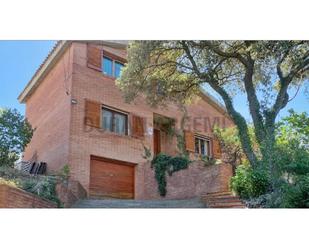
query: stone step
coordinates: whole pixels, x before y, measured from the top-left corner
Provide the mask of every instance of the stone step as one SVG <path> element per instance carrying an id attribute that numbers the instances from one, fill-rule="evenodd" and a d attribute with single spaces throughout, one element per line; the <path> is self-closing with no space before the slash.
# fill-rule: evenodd
<path id="1" fill-rule="evenodd" d="M 242 201 L 238 198 L 240 197 L 234 196 L 220 196 L 218 197 L 202 197 L 201 199 L 205 201 L 223 201 L 221 202 L 228 201 L 240 201 L 238 202 Z"/>
<path id="2" fill-rule="evenodd" d="M 218 192 L 208 193 L 202 196 L 210 196 L 214 197 L 221 196 L 232 196 L 234 195 L 230 192 L 226 191 L 222 192 Z"/>
<path id="3" fill-rule="evenodd" d="M 226 208 L 238 208 L 240 209 L 247 208 L 243 205 L 231 205 L 233 206 L 227 205 L 215 205 L 213 206 L 208 206 L 208 208 L 223 208 L 221 209 Z"/>
<path id="4" fill-rule="evenodd" d="M 225 206 L 231 206 L 229 207 L 236 206 L 246 206 L 241 202 L 222 202 L 224 203 L 220 202 L 210 202 L 212 203 L 207 203 L 207 206 L 218 206 L 216 207 Z"/>
<path id="5" fill-rule="evenodd" d="M 202 196 L 201 199 L 205 204 L 207 207 L 212 208 L 244 208 L 246 207 L 239 198 L 238 196 L 234 196 L 231 192 L 224 191 L 226 192 L 222 192 L 210 193 Z"/>
<path id="6" fill-rule="evenodd" d="M 223 204 L 231 205 L 235 204 L 238 205 L 238 204 L 242 205 L 243 203 L 240 201 L 218 201 L 215 200 L 206 202 L 208 205 L 214 205 L 218 204 L 222 205 L 220 204 L 225 205 Z"/>

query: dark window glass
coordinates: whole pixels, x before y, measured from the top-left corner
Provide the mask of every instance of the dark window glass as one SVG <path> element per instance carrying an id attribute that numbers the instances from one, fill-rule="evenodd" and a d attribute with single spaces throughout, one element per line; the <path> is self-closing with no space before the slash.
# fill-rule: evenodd
<path id="1" fill-rule="evenodd" d="M 121 71 L 124 65 L 122 63 L 116 62 L 115 63 L 115 75 L 114 75 L 116 78 L 120 77 Z"/>
<path id="2" fill-rule="evenodd" d="M 102 62 L 103 68 L 103 72 L 104 74 L 109 76 L 113 76 L 113 61 L 110 59 L 106 57 L 103 57 L 103 64 Z"/>
<path id="3" fill-rule="evenodd" d="M 195 153 L 199 154 L 199 139 L 197 138 L 195 138 Z"/>
<path id="4" fill-rule="evenodd" d="M 200 140 L 201 148 L 201 152 L 200 150 L 201 155 L 206 155 L 205 150 L 206 152 L 205 147 L 205 140 L 200 139 L 202 140 Z"/>

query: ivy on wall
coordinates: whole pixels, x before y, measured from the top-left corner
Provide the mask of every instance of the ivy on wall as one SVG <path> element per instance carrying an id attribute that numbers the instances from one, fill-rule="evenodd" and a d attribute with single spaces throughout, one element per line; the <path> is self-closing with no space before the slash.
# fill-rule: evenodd
<path id="1" fill-rule="evenodd" d="M 186 156 L 178 156 L 174 157 L 161 153 L 160 153 L 153 159 L 151 163 L 151 167 L 154 168 L 155 172 L 155 177 L 158 184 L 158 190 L 161 196 L 166 196 L 167 191 L 166 188 L 167 183 L 166 179 L 166 175 L 172 176 L 173 173 L 178 171 L 181 170 L 188 168 L 190 161 Z"/>

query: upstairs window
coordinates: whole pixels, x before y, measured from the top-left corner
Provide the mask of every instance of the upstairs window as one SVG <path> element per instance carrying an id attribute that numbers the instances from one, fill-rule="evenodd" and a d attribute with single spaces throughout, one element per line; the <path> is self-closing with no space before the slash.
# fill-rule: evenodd
<path id="1" fill-rule="evenodd" d="M 121 73 L 121 71 L 124 65 L 122 63 L 116 62 L 115 63 L 115 76 L 114 74 L 115 78 L 119 78 Z"/>
<path id="2" fill-rule="evenodd" d="M 210 157 L 211 156 L 210 149 L 210 140 L 208 138 L 204 137 L 198 137 L 200 136 L 196 137 L 195 138 L 195 153 L 202 156 L 206 156 Z"/>
<path id="3" fill-rule="evenodd" d="M 107 57 L 103 57 L 103 61 L 102 66 L 103 64 L 103 70 L 102 70 L 104 74 L 112 77 L 113 75 L 113 61 Z"/>
<path id="4" fill-rule="evenodd" d="M 110 109 L 103 107 L 102 111 L 103 113 L 103 129 L 108 131 L 116 133 L 122 135 L 127 135 L 128 133 L 128 118 L 127 114 Z"/>
<path id="5" fill-rule="evenodd" d="M 120 77 L 121 71 L 124 65 L 124 64 L 121 63 L 117 61 L 110 59 L 109 57 L 103 56 L 102 70 L 103 74 L 108 76 L 117 78 Z"/>

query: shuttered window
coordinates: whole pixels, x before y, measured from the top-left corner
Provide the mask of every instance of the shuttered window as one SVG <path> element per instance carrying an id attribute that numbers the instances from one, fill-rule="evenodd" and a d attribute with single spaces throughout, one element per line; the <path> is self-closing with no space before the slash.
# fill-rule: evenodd
<path id="1" fill-rule="evenodd" d="M 95 46 L 89 45 L 88 43 L 87 50 L 87 61 L 88 67 L 89 67 L 96 70 L 101 71 L 102 69 L 102 51 L 98 48 Z"/>
<path id="2" fill-rule="evenodd" d="M 194 135 L 194 133 L 190 131 L 184 131 L 185 142 L 186 150 L 192 152 L 196 151 L 195 150 Z"/>
<path id="3" fill-rule="evenodd" d="M 213 139 L 213 157 L 217 159 L 219 159 L 223 156 L 222 155 L 220 144 L 221 143 L 217 140 L 219 139 Z"/>
<path id="4" fill-rule="evenodd" d="M 145 119 L 142 117 L 136 115 L 132 115 L 132 125 L 131 123 L 132 129 L 132 136 L 141 138 L 144 137 L 145 129 Z"/>
<path id="5" fill-rule="evenodd" d="M 85 107 L 85 124 L 93 127 L 100 128 L 101 128 L 101 104 L 97 102 L 88 100 L 86 100 Z"/>

